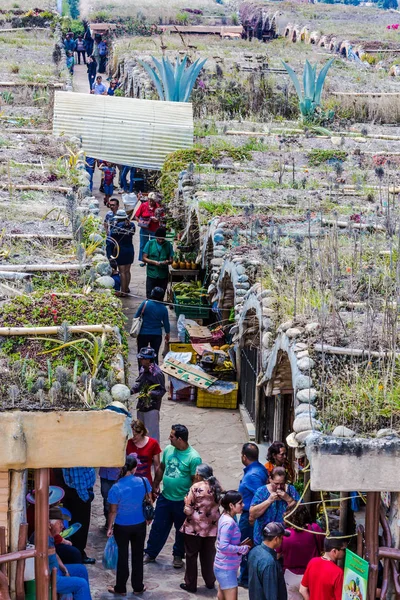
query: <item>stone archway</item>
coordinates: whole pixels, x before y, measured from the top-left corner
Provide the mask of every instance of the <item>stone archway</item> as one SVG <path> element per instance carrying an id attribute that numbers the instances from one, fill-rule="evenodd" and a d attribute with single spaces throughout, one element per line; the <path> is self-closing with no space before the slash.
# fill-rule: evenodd
<path id="1" fill-rule="evenodd" d="M 257 428 L 259 407 L 259 399 L 260 389 L 257 385 L 259 375 L 262 371 L 262 351 L 261 338 L 262 316 L 261 307 L 255 296 L 251 296 L 247 301 L 240 316 L 238 338 L 239 336 L 239 346 L 237 354 L 238 373 L 240 400 L 247 410 Z"/>
<path id="2" fill-rule="evenodd" d="M 285 440 L 288 435 L 292 432 L 292 428 L 294 417 L 294 394 L 292 370 L 289 358 L 287 352 L 279 350 L 277 354 L 276 361 L 270 378 L 264 388 L 263 399 L 260 404 L 260 436 L 263 441 L 270 442 L 277 440 Z"/>
<path id="3" fill-rule="evenodd" d="M 221 313 L 221 317 L 224 324 L 228 323 L 231 313 L 232 308 L 234 308 L 235 304 L 235 290 L 231 275 L 227 270 L 223 275 L 222 280 L 218 282 L 218 286 L 219 298 L 218 305 Z"/>

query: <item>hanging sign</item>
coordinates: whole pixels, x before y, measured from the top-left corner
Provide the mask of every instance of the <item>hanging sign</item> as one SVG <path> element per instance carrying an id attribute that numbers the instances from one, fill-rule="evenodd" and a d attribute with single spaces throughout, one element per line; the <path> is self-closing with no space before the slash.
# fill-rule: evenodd
<path id="1" fill-rule="evenodd" d="M 342 600 L 367 600 L 367 590 L 369 566 L 368 562 L 360 557 L 356 554 L 347 549 L 346 554 L 344 572 L 344 578 L 342 596 Z"/>

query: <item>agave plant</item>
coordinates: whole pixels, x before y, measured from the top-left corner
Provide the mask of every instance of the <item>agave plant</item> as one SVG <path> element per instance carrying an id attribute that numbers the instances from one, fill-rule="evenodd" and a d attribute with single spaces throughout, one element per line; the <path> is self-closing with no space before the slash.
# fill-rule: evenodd
<path id="1" fill-rule="evenodd" d="M 207 59 L 201 61 L 198 59 L 192 64 L 186 68 L 188 56 L 185 56 L 181 61 L 177 58 L 174 65 L 168 58 L 162 57 L 161 62 L 154 57 L 152 57 L 155 67 L 154 68 L 138 58 L 139 63 L 143 66 L 155 86 L 161 101 L 184 102 L 188 102 L 198 75 L 203 67 Z"/>
<path id="2" fill-rule="evenodd" d="M 319 107 L 321 103 L 321 97 L 324 84 L 327 73 L 335 58 L 331 58 L 324 66 L 319 73 L 317 78 L 316 65 L 312 66 L 308 60 L 306 60 L 303 73 L 303 83 L 304 95 L 298 78 L 298 77 L 291 67 L 283 61 L 282 62 L 294 85 L 299 99 L 299 107 L 303 118 L 308 119 L 312 118 L 315 113 L 317 107 Z"/>

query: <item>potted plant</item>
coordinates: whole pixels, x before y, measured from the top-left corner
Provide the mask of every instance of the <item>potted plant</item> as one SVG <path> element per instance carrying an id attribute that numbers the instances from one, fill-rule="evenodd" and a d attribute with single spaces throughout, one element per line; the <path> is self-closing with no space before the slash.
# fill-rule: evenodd
<path id="1" fill-rule="evenodd" d="M 191 269 L 191 261 L 190 256 L 191 256 L 190 254 L 186 254 L 185 261 L 185 262 L 186 269 Z"/>

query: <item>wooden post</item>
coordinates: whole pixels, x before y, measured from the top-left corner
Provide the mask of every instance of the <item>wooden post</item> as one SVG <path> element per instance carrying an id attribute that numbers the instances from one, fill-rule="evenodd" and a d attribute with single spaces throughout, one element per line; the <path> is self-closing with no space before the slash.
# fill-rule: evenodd
<path id="1" fill-rule="evenodd" d="M 49 600 L 49 581 L 50 575 L 48 561 L 48 534 L 49 512 L 49 473 L 48 469 L 43 468 L 35 471 L 35 543 L 36 551 L 35 566 L 36 596 L 42 600 Z"/>
<path id="2" fill-rule="evenodd" d="M 340 513 L 339 530 L 346 536 L 348 532 L 348 518 L 349 500 L 342 500 L 348 497 L 348 492 L 340 492 Z"/>
<path id="3" fill-rule="evenodd" d="M 25 600 L 24 581 L 25 560 L 21 560 L 17 561 L 16 566 L 15 596 L 15 600 Z M 27 539 L 28 535 L 28 523 L 22 523 L 19 528 L 18 551 L 26 550 Z"/>
<path id="4" fill-rule="evenodd" d="M 366 514 L 365 525 L 365 558 L 369 563 L 369 568 L 368 589 L 367 600 L 375 600 L 376 596 L 376 592 L 378 575 L 378 566 L 379 560 L 378 556 L 379 546 L 378 540 L 379 524 L 380 500 L 380 492 L 368 492 L 367 495 Z"/>

